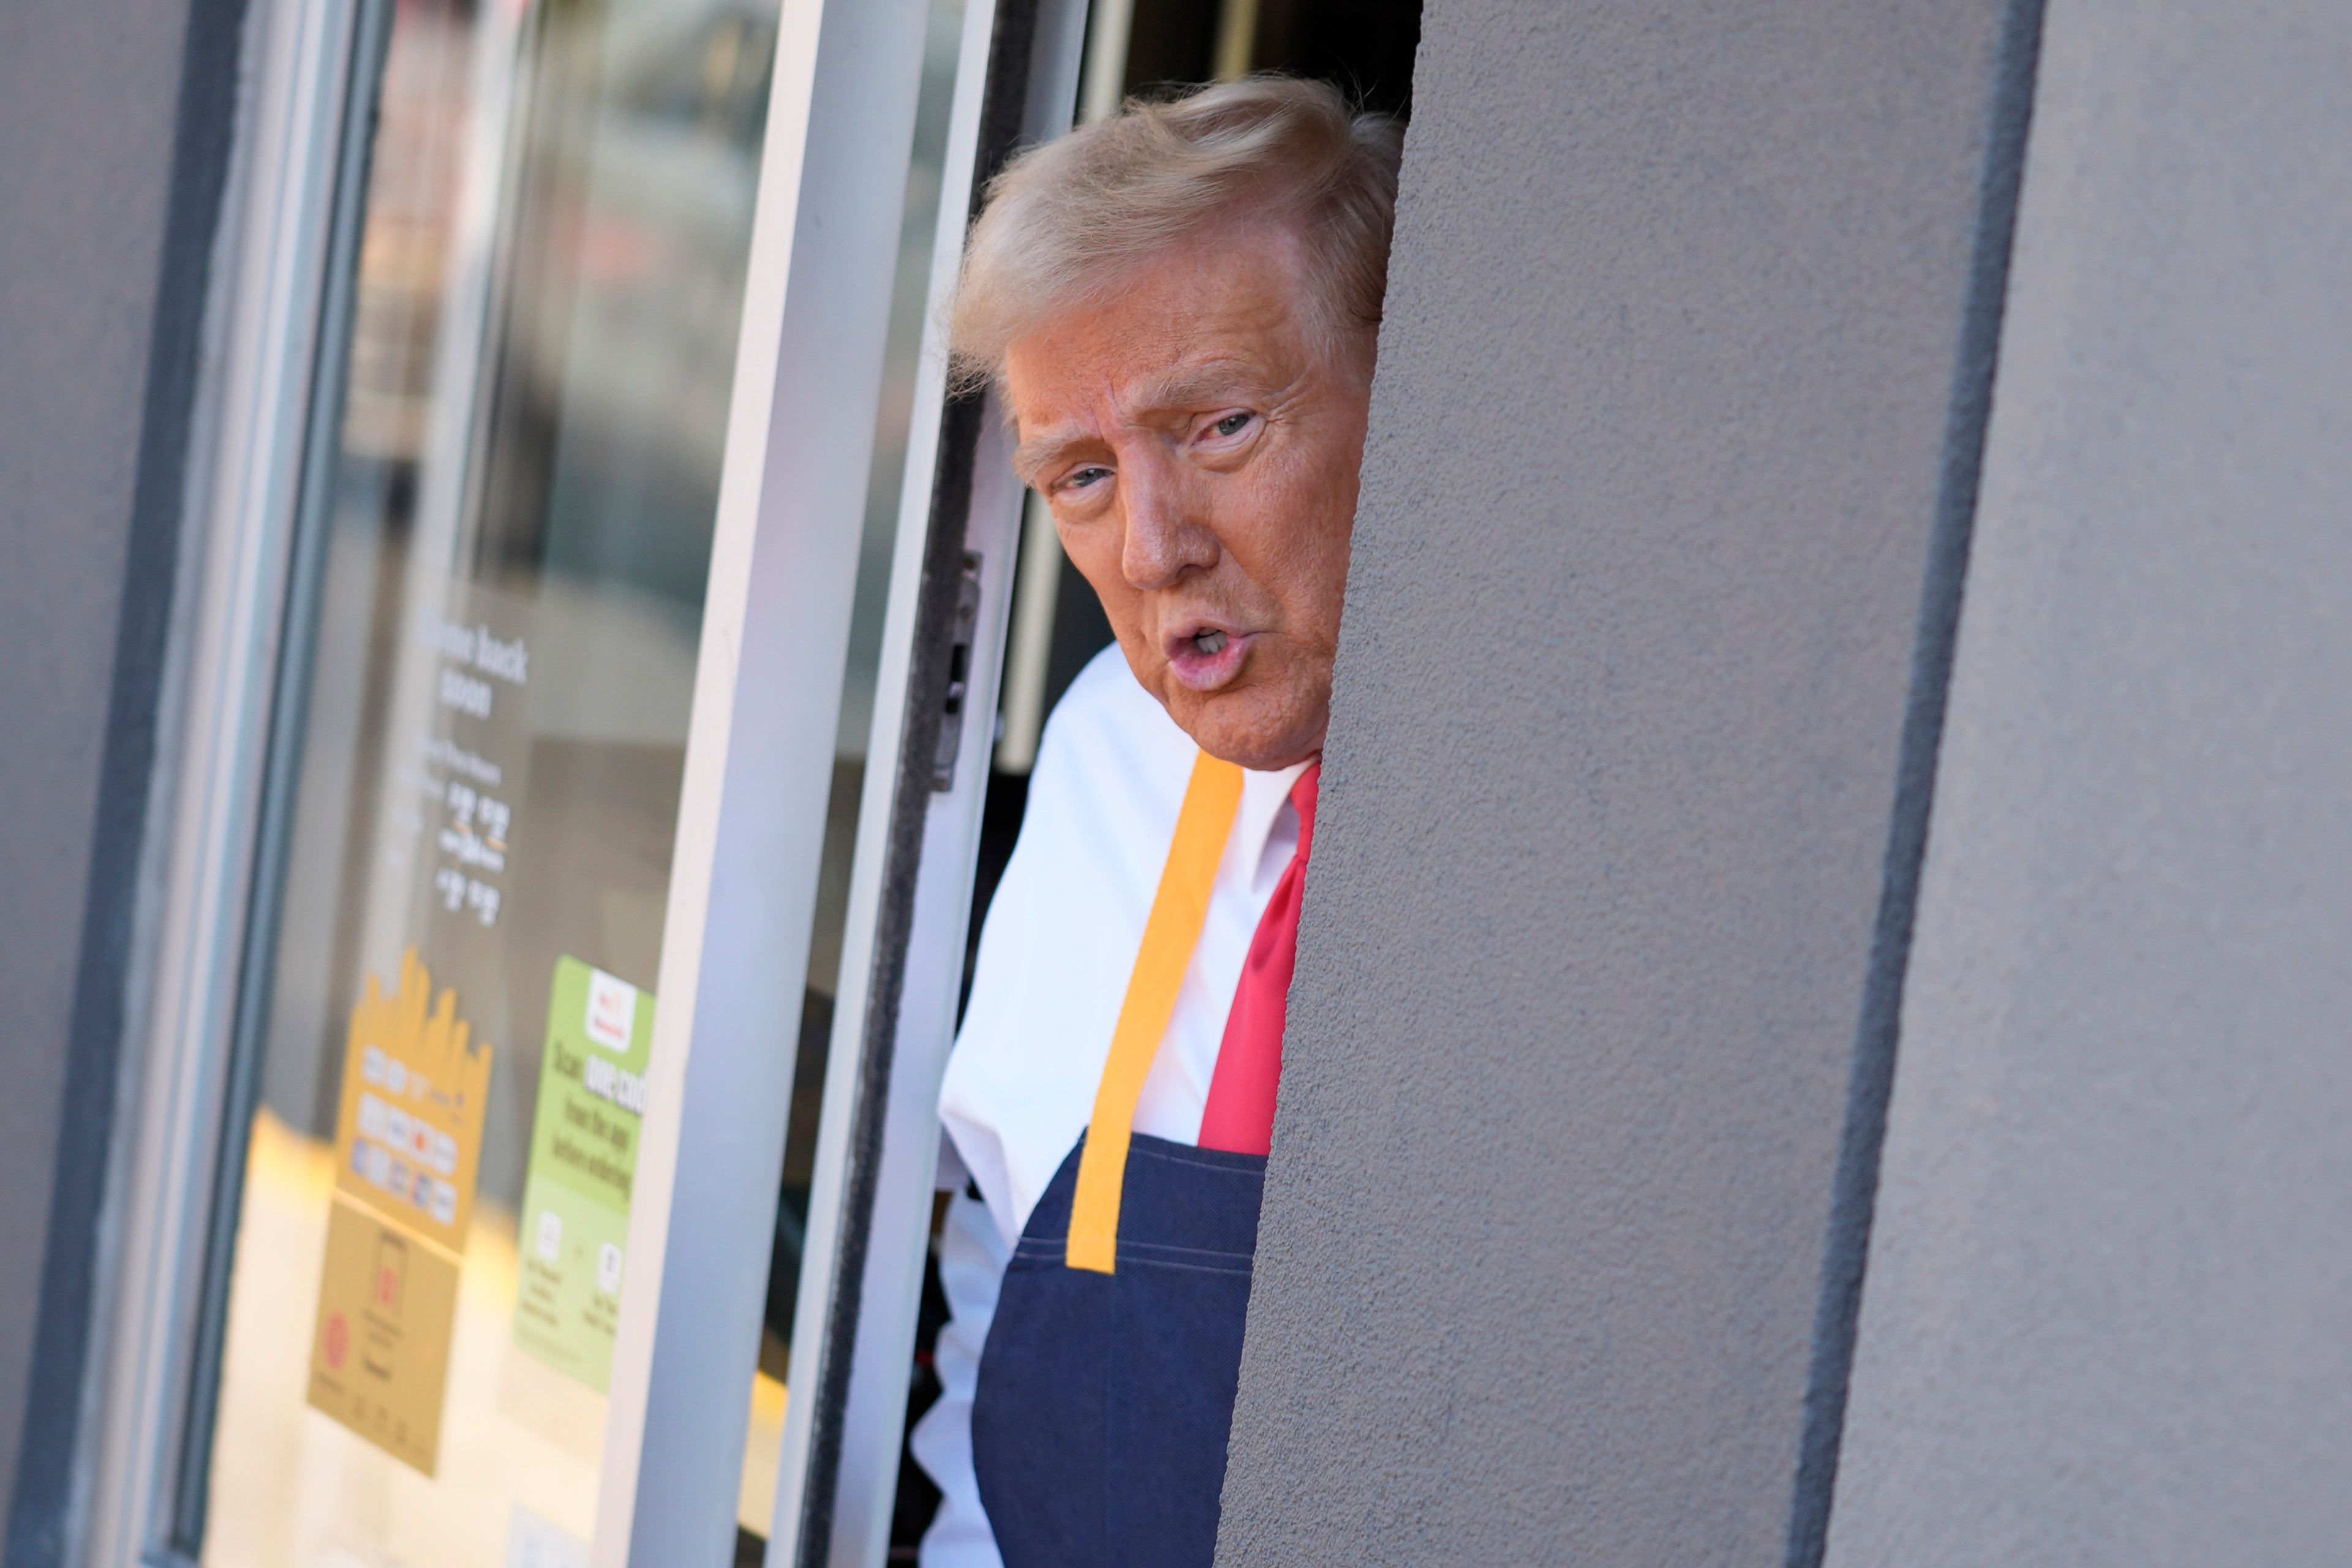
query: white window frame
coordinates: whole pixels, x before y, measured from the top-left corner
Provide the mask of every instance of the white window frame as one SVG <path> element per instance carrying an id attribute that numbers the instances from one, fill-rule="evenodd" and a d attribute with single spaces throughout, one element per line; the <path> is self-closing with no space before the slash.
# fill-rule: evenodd
<path id="1" fill-rule="evenodd" d="M 1013 150 L 1062 134 L 1073 121 L 1087 17 L 1086 0 L 967 0 L 877 688 L 795 1314 L 766 1568 L 879 1568 L 888 1543 L 940 1152 L 938 1096 L 959 1008 L 977 854 L 1026 492 L 1011 469 L 1011 432 L 992 396 L 950 398 L 942 331 L 976 189 Z M 980 563 L 950 785 L 938 788 L 940 715 L 966 558 Z"/>
<path id="2" fill-rule="evenodd" d="M 731 1561 L 754 1351 L 759 1339 L 843 683 L 854 582 L 922 55 L 924 0 L 783 0 L 672 868 L 649 1079 L 613 1372 L 592 1568 Z"/>

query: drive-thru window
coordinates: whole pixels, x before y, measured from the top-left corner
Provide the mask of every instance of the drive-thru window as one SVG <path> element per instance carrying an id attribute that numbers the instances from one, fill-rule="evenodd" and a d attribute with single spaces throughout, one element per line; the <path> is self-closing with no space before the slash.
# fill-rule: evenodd
<path id="1" fill-rule="evenodd" d="M 1148 86 L 1279 67 L 1329 76 L 1392 111 L 1403 109 L 1417 6 L 997 0 L 294 0 L 258 7 L 229 309 L 238 351 L 220 399 L 215 526 L 245 563 L 215 587 L 194 683 L 217 724 L 202 866 L 173 881 L 161 942 L 179 995 L 148 1041 L 121 1314 L 93 1501 L 94 1560 L 256 1568 L 410 1563 L 445 1568 L 909 1560 L 933 1497 L 901 1454 L 908 1418 L 927 1399 L 939 1079 L 966 984 L 971 928 L 1010 847 L 1045 712 L 1108 630 L 1010 470 L 1000 415 L 945 384 L 940 315 L 978 185 L 1013 152 Z"/>

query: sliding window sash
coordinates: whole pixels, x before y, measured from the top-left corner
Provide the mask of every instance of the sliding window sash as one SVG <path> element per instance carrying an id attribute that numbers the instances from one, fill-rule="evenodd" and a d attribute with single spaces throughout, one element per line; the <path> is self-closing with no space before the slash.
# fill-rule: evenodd
<path id="1" fill-rule="evenodd" d="M 894 554 L 869 759 L 896 761 L 866 772 L 797 1305 L 768 1568 L 875 1568 L 884 1561 L 895 1496 L 939 1153 L 938 1097 L 961 994 L 974 871 L 1021 521 L 1023 489 L 1011 472 L 1009 427 L 991 396 L 950 395 L 941 331 L 976 194 L 1015 152 L 1068 130 L 1075 103 L 1087 9 L 1081 0 L 969 0 L 950 121 L 927 317 Z"/>
<path id="2" fill-rule="evenodd" d="M 598 1568 L 731 1562 L 751 1374 L 761 1327 L 845 668 L 854 582 L 923 51 L 925 0 L 783 0 L 701 637 L 657 991 L 659 998 L 616 1343 L 592 1563 Z"/>

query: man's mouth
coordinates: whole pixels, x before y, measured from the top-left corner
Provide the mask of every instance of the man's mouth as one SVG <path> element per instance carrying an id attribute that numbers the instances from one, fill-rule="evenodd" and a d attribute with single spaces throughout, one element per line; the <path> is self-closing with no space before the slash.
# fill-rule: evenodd
<path id="1" fill-rule="evenodd" d="M 1172 675 L 1182 685 L 1197 692 L 1212 692 L 1231 683 L 1240 673 L 1253 637 L 1232 627 L 1202 621 L 1174 628 L 1164 640 L 1163 650 Z"/>

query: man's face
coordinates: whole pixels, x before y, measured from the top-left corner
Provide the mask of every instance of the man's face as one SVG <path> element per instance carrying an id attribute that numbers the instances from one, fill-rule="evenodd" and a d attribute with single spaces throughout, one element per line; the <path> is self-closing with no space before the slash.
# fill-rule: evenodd
<path id="1" fill-rule="evenodd" d="M 1134 675 L 1203 751 L 1250 768 L 1280 769 L 1322 749 L 1369 400 L 1368 377 L 1325 349 L 1312 320 L 1296 237 L 1273 226 L 1187 242 L 1124 279 L 1109 300 L 1055 318 L 1009 345 L 1004 377 L 1021 442 L 1015 466 L 1047 498 L 1066 552 L 1097 591 Z"/>

